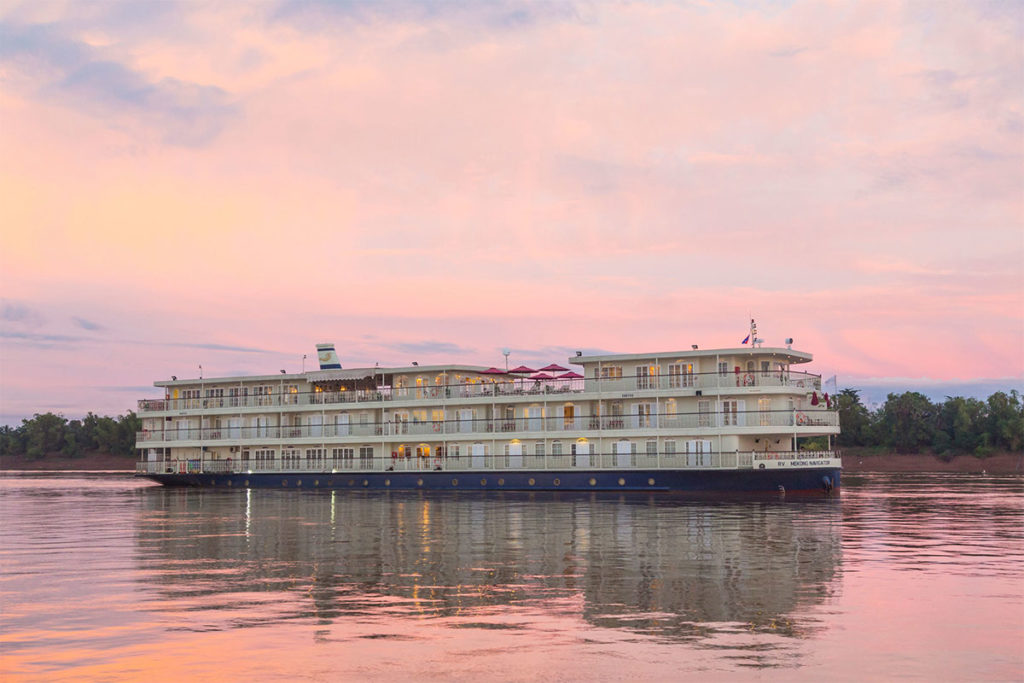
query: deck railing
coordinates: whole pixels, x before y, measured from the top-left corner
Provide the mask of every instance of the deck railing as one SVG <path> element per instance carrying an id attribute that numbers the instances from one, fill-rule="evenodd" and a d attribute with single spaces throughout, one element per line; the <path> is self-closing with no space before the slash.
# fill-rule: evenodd
<path id="1" fill-rule="evenodd" d="M 329 458 L 284 458 L 279 456 L 257 460 L 225 459 L 177 459 L 138 462 L 135 470 L 140 474 L 180 473 L 185 474 L 299 473 L 337 474 L 369 472 L 490 471 L 679 469 L 756 469 L 776 461 L 786 461 L 797 464 L 820 465 L 823 460 L 838 467 L 838 454 L 833 451 L 790 451 L 786 452 L 733 451 L 729 452 L 643 452 L 546 455 L 474 454 L 440 457 L 408 457 L 335 459 Z"/>
<path id="2" fill-rule="evenodd" d="M 839 425 L 839 414 L 830 410 L 782 410 L 708 413 L 676 413 L 652 415 L 505 418 L 501 419 L 456 419 L 440 421 L 399 421 L 382 423 L 320 424 L 296 426 L 235 426 L 207 428 L 183 428 L 137 432 L 137 443 L 192 441 L 217 442 L 364 437 L 369 440 L 382 437 L 422 437 L 424 441 L 452 435 L 506 435 L 510 437 L 528 434 L 557 433 L 619 432 L 634 430 L 660 430 L 669 431 L 726 428 L 740 432 L 748 428 L 798 428 L 835 427 Z"/>
<path id="3" fill-rule="evenodd" d="M 186 398 L 144 399 L 138 402 L 139 413 L 168 411 L 322 405 L 403 401 L 437 401 L 489 397 L 556 397 L 586 393 L 620 394 L 641 391 L 725 389 L 752 389 L 770 387 L 783 387 L 810 392 L 822 390 L 820 375 L 798 372 L 757 372 L 734 373 L 699 373 L 690 374 L 554 380 L 507 379 L 474 383 L 402 388 L 398 387 L 381 387 L 375 390 L 290 392 L 279 386 L 270 386 L 270 393 Z M 230 390 L 230 384 L 219 384 L 218 391 Z"/>

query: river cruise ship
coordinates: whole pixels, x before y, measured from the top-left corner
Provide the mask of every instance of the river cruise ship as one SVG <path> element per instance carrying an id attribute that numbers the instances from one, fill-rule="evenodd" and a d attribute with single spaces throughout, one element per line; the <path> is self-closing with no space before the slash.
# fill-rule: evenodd
<path id="1" fill-rule="evenodd" d="M 343 369 L 332 344 L 319 344 L 320 369 L 295 374 L 163 380 L 153 383 L 165 391 L 164 399 L 138 401 L 143 430 L 136 437 L 141 456 L 136 473 L 169 486 L 368 489 L 680 491 L 694 493 L 838 493 L 841 464 L 831 445 L 839 430 L 838 415 L 818 376 L 792 369 L 813 360 L 811 354 L 784 347 L 745 346 L 736 348 L 608 355 L 577 355 L 566 360 L 575 370 L 559 365 L 505 369 L 470 365 L 442 365 Z"/>

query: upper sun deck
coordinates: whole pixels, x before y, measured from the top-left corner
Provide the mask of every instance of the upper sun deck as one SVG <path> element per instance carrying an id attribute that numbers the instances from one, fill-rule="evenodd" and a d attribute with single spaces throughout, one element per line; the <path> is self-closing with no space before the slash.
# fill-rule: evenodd
<path id="1" fill-rule="evenodd" d="M 698 362 L 714 362 L 721 359 L 736 358 L 766 360 L 788 364 L 810 363 L 813 359 L 812 354 L 787 348 L 771 347 L 744 347 L 735 348 L 697 349 L 652 353 L 613 354 L 597 355 L 578 355 L 567 360 L 572 363 L 586 366 L 595 365 L 632 363 L 689 361 Z"/>
<path id="2" fill-rule="evenodd" d="M 553 398 L 570 394 L 608 394 L 616 392 L 663 391 L 684 395 L 702 390 L 748 393 L 758 391 L 808 392 L 821 389 L 820 375 L 789 371 L 790 364 L 810 362 L 812 354 L 781 348 L 746 347 L 653 353 L 577 356 L 567 359 L 569 363 L 583 366 L 583 375 L 553 364 L 540 370 L 561 369 L 550 374 L 526 368 L 519 373 L 473 365 L 419 365 L 341 369 L 320 369 L 302 373 L 161 380 L 153 384 L 166 390 L 164 399 L 140 400 L 139 412 L 212 408 L 259 408 L 274 405 L 289 406 L 406 401 L 500 397 L 512 400 L 543 396 Z"/>

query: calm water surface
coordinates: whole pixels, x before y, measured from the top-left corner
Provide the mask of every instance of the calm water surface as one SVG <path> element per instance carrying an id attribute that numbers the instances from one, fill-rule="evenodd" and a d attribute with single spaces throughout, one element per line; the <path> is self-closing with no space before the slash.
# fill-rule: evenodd
<path id="1" fill-rule="evenodd" d="M 1024 478 L 971 475 L 846 475 L 842 500 L 706 503 L 658 495 L 418 494 L 359 492 L 172 490 L 120 474 L 17 473 L 0 476 L 0 679 L 156 679 L 597 680 L 877 679 L 1020 680 L 1024 677 Z"/>

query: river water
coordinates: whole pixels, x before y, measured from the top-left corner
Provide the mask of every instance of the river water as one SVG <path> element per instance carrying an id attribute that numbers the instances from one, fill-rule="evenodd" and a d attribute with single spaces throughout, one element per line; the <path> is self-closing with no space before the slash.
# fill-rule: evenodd
<path id="1" fill-rule="evenodd" d="M 0 678 L 6 680 L 247 679 L 268 680 L 499 680 L 503 681 L 698 680 L 1021 680 L 1024 676 L 1024 478 L 947 474 L 846 475 L 840 500 L 690 501 L 664 495 L 460 493 L 168 489 L 118 473 L 9 473 L 0 477 Z"/>

